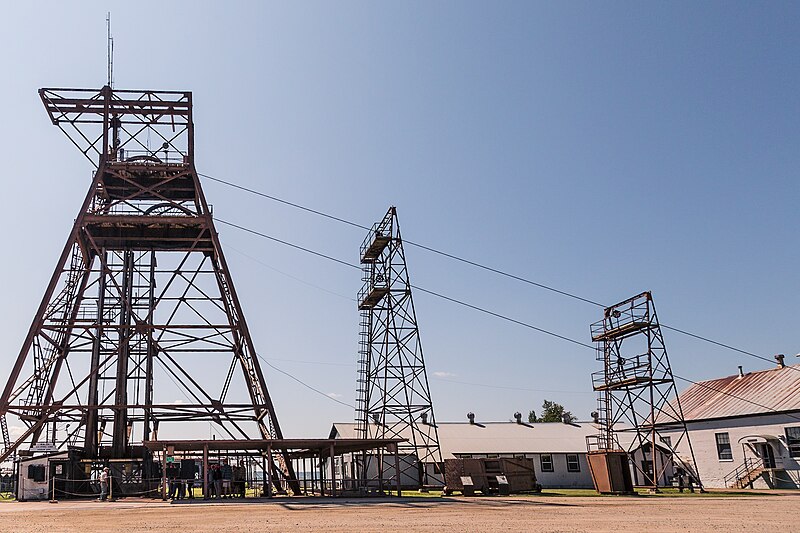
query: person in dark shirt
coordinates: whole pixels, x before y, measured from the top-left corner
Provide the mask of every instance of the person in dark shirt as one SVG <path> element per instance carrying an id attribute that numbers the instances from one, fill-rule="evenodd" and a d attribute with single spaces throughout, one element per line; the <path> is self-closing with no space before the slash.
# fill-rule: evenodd
<path id="1" fill-rule="evenodd" d="M 231 466 L 228 462 L 227 459 L 223 459 L 221 468 L 222 488 L 223 498 L 233 498 L 232 489 L 233 471 Z"/>
<path id="2" fill-rule="evenodd" d="M 222 472 L 219 465 L 216 464 L 212 466 L 213 470 L 214 488 L 216 495 L 217 500 L 222 497 Z"/>
<path id="3" fill-rule="evenodd" d="M 234 466 L 233 469 L 233 490 L 234 496 L 241 498 L 245 498 L 246 488 L 246 472 L 245 467 L 241 466 Z"/>

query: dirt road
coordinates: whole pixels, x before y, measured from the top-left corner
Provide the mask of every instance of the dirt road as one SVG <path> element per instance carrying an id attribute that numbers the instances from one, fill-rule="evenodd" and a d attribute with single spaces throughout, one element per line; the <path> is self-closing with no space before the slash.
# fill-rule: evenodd
<path id="1" fill-rule="evenodd" d="M 158 531 L 181 533 L 201 531 L 218 532 L 308 531 L 315 530 L 337 532 L 376 531 L 432 532 L 453 531 L 512 531 L 587 532 L 718 531 L 725 532 L 788 531 L 796 529 L 796 518 L 800 510 L 800 493 L 767 496 L 674 498 L 660 497 L 621 498 L 601 497 L 412 498 L 385 500 L 330 500 L 315 498 L 278 499 L 267 501 L 204 503 L 201 499 L 191 503 L 172 504 L 161 502 L 127 500 L 118 502 L 0 503 L 0 532 L 29 533 L 147 532 Z"/>

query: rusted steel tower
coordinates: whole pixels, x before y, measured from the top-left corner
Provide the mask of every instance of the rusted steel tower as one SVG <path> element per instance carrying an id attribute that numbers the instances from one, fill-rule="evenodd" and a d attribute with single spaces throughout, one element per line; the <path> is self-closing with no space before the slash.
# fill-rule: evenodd
<path id="1" fill-rule="evenodd" d="M 626 452 L 632 468 L 633 484 L 655 490 L 669 482 L 675 466 L 684 470 L 696 483 L 700 484 L 694 454 L 678 398 L 677 391 L 651 293 L 645 292 L 604 309 L 604 318 L 591 326 L 592 339 L 597 343 L 597 359 L 603 363 L 603 370 L 592 374 L 594 390 L 599 392 L 597 419 L 600 435 L 588 438 L 589 452 Z M 677 454 L 679 448 L 688 450 L 688 455 L 684 457 Z"/>
<path id="2" fill-rule="evenodd" d="M 252 340 L 195 167 L 191 92 L 117 90 L 105 85 L 102 89 L 40 89 L 40 96 L 50 118 L 97 169 L 41 303 L 0 398 L 0 412 L 6 440 L 5 416 L 16 417 L 26 427 L 20 437 L 4 446 L 0 461 L 25 446 L 48 441 L 59 449 L 80 450 L 81 458 L 132 462 L 124 475 L 140 485 L 152 475 L 150 457 L 141 443 L 161 435 L 208 435 L 211 426 L 225 439 L 283 438 Z M 273 472 L 295 480 L 290 463 L 277 456 Z"/>
<path id="3" fill-rule="evenodd" d="M 399 468 L 403 484 L 443 485 L 442 461 L 429 386 L 418 329 L 407 265 L 395 207 L 391 207 L 383 219 L 375 224 L 360 247 L 364 286 L 358 296 L 358 306 L 361 313 L 358 392 L 356 418 L 359 438 L 402 438 L 408 441 L 399 445 L 400 464 L 387 464 L 389 469 Z M 364 456 L 361 467 L 360 478 L 368 483 L 378 478 L 391 479 L 391 474 L 384 475 L 383 459 Z"/>

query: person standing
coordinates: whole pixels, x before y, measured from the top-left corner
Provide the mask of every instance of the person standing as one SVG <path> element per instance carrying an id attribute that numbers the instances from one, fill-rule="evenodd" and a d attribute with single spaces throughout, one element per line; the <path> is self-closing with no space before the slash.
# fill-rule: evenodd
<path id="1" fill-rule="evenodd" d="M 213 465 L 208 464 L 206 468 L 207 486 L 207 491 L 204 495 L 204 499 L 209 499 L 213 497 L 215 493 L 214 474 L 214 470 Z"/>
<path id="2" fill-rule="evenodd" d="M 194 490 L 195 478 L 191 477 L 186 480 L 186 484 L 187 494 L 188 499 L 194 499 Z"/>
<path id="3" fill-rule="evenodd" d="M 101 489 L 99 501 L 106 501 L 109 493 L 110 472 L 108 467 L 104 467 L 100 475 L 100 489 Z"/>
<path id="4" fill-rule="evenodd" d="M 219 465 L 215 464 L 213 467 L 213 471 L 214 487 L 217 499 L 222 498 L 222 473 Z"/>
<path id="5" fill-rule="evenodd" d="M 246 492 L 246 471 L 244 466 L 241 465 L 233 467 L 233 490 L 234 496 L 241 498 L 245 498 Z"/>
<path id="6" fill-rule="evenodd" d="M 232 468 L 229 464 L 227 459 L 223 459 L 221 470 L 222 486 L 223 497 L 228 498 L 233 498 L 232 490 L 232 486 L 233 472 Z"/>
<path id="7" fill-rule="evenodd" d="M 183 489 L 180 477 L 180 471 L 178 467 L 175 463 L 168 463 L 167 472 L 167 476 L 169 480 L 169 498 L 172 500 L 183 499 Z"/>

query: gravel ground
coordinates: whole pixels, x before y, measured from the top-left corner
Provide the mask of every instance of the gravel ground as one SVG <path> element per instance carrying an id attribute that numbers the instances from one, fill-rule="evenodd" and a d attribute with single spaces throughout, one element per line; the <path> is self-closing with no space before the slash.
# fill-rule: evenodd
<path id="1" fill-rule="evenodd" d="M 301 498 L 264 501 L 205 503 L 201 500 L 175 504 L 145 500 L 127 500 L 109 503 L 93 502 L 9 502 L 0 504 L 0 532 L 50 533 L 61 532 L 135 532 L 158 531 L 185 533 L 189 531 L 237 532 L 288 531 L 315 529 L 334 532 L 377 531 L 437 532 L 448 531 L 494 531 L 605 532 L 691 531 L 750 532 L 795 530 L 800 509 L 800 493 L 767 496 L 674 498 L 666 497 L 563 497 L 415 498 L 368 500 Z"/>

